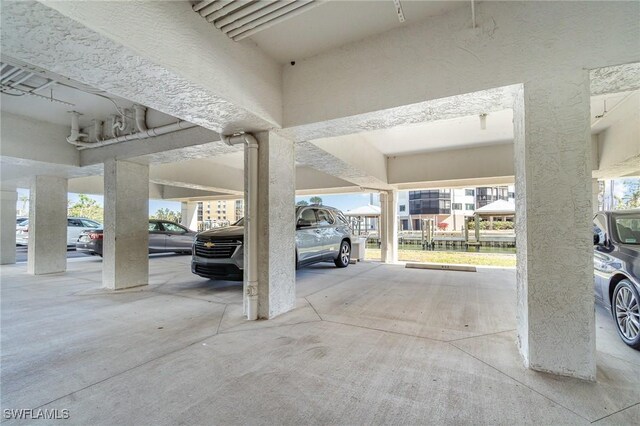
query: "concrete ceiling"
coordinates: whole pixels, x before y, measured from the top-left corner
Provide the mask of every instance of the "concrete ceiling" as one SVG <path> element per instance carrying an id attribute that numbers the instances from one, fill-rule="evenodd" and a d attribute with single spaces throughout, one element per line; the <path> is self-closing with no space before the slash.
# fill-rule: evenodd
<path id="1" fill-rule="evenodd" d="M 402 126 L 369 132 L 354 136 L 359 136 L 372 145 L 382 153 L 388 156 L 447 149 L 460 148 L 473 145 L 492 144 L 513 140 L 513 110 L 508 110 L 489 113 L 486 118 L 486 128 L 482 130 L 480 116 L 470 116 L 406 126 Z M 353 136 L 344 136 L 348 138 Z"/>
<path id="2" fill-rule="evenodd" d="M 402 0 L 401 3 L 406 21 L 402 23 L 398 20 L 393 0 L 350 0 L 348 1 L 330 1 L 263 31 L 241 42 L 246 43 L 254 42 L 271 57 L 281 63 L 304 59 L 339 46 L 396 28 L 418 22 L 430 16 L 437 16 L 460 7 L 469 7 L 469 2 L 455 1 L 414 1 Z M 471 20 L 471 10 L 469 16 Z"/>

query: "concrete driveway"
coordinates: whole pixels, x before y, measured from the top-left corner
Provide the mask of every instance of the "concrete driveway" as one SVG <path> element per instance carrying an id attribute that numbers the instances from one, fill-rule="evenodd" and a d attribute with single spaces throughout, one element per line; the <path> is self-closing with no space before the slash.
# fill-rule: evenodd
<path id="1" fill-rule="evenodd" d="M 368 262 L 337 269 L 327 263 L 298 271 L 298 308 L 272 321 L 248 322 L 241 318 L 241 283 L 208 281 L 189 273 L 189 256 L 154 256 L 150 258 L 150 286 L 115 293 L 100 290 L 100 258 L 70 259 L 68 273 L 33 277 L 25 274 L 26 265 L 2 266 L 2 290 L 2 409 L 39 408 L 69 410 L 71 424 L 171 424 L 180 423 L 255 424 L 490 423 L 585 424 L 595 421 L 614 424 L 632 423 L 640 417 L 640 352 L 629 349 L 617 339 L 611 318 L 597 307 L 598 383 L 589 383 L 534 372 L 523 368 L 515 343 L 515 270 L 481 269 L 478 273 L 419 270 Z"/>

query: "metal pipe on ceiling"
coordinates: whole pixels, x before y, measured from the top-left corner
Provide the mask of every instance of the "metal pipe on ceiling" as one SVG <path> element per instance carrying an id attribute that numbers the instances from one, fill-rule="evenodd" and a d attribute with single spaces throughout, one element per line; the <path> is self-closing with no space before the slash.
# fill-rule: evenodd
<path id="1" fill-rule="evenodd" d="M 26 74 L 20 78 L 15 81 L 10 83 L 9 85 L 12 87 L 14 87 L 24 82 L 30 78 L 35 74 L 31 72 L 26 72 Z"/>
<path id="2" fill-rule="evenodd" d="M 0 76 L 0 81 L 4 83 L 22 72 L 21 68 L 14 68 L 14 69 L 7 71 L 4 75 Z"/>
<path id="3" fill-rule="evenodd" d="M 297 0 L 282 0 L 278 1 L 274 1 L 269 5 L 258 10 L 232 22 L 227 25 L 224 25 L 220 28 L 222 32 L 226 34 L 235 29 L 245 25 L 258 19 L 267 14 L 284 7 Z M 242 9 L 243 12 L 246 9 Z"/>
<path id="4" fill-rule="evenodd" d="M 231 36 L 234 31 L 237 31 L 245 27 L 241 27 L 229 33 L 234 41 L 239 41 L 256 33 L 269 28 L 279 23 L 291 18 L 320 5 L 323 2 L 317 1 L 310 0 L 312 1 L 306 1 L 301 7 L 297 4 L 303 2 L 296 2 L 274 12 L 276 18 L 271 18 L 261 24 L 252 27 L 243 32 L 238 32 L 236 36 Z M 287 12 L 281 13 L 280 12 L 287 8 L 291 8 Z M 263 19 L 268 17 L 270 15 L 266 15 Z"/>
<path id="5" fill-rule="evenodd" d="M 231 3 L 231 0 L 219 0 L 207 6 L 206 6 L 198 12 L 201 16 L 206 18 L 209 15 L 217 11 L 227 5 L 227 4 Z"/>
<path id="6" fill-rule="evenodd" d="M 276 3 L 277 5 L 278 2 L 274 0 L 265 0 L 263 1 L 258 1 L 232 13 L 230 13 L 215 22 L 215 27 L 220 28 L 252 13 L 265 8 L 272 4 Z"/>
<path id="7" fill-rule="evenodd" d="M 221 18 L 230 13 L 245 6 L 251 2 L 249 1 L 240 0 L 236 0 L 226 5 L 221 9 L 207 16 L 206 18 L 208 22 L 213 22 L 217 19 Z"/>
<path id="8" fill-rule="evenodd" d="M 227 35 L 235 40 L 235 37 L 243 33 L 254 29 L 272 21 L 273 20 L 285 15 L 311 3 L 313 0 L 298 0 L 274 11 L 258 19 L 229 32 Z"/>
<path id="9" fill-rule="evenodd" d="M 193 5 L 192 9 L 196 12 L 198 12 L 205 7 L 208 6 L 216 1 L 217 0 L 203 0 Z"/>

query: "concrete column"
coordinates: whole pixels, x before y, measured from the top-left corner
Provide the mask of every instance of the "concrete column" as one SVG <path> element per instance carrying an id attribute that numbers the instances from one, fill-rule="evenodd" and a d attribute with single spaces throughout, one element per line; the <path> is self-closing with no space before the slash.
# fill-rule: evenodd
<path id="1" fill-rule="evenodd" d="M 600 210 L 599 205 L 599 191 L 600 193 L 599 181 L 596 179 L 592 179 L 592 208 L 594 213 L 598 212 Z"/>
<path id="2" fill-rule="evenodd" d="M 63 178 L 46 176 L 36 176 L 32 181 L 30 190 L 29 215 L 28 259 L 27 272 L 35 275 L 62 272 L 66 271 L 67 241 L 67 192 L 68 184 L 67 179 Z"/>
<path id="3" fill-rule="evenodd" d="M 149 170 L 148 166 L 125 161 L 109 160 L 104 164 L 104 230 L 103 253 L 103 286 L 109 289 L 115 290 L 139 286 L 148 285 L 148 222 Z"/>
<path id="4" fill-rule="evenodd" d="M 198 202 L 181 202 L 181 224 L 194 231 L 197 231 L 197 218 Z"/>
<path id="5" fill-rule="evenodd" d="M 255 135 L 259 143 L 258 156 L 258 187 L 257 210 L 258 246 L 258 318 L 270 319 L 295 308 L 295 152 L 293 142 L 271 132 L 262 132 Z M 248 171 L 245 166 L 245 180 Z"/>
<path id="6" fill-rule="evenodd" d="M 397 216 L 397 191 L 385 191 L 380 193 L 381 210 L 380 225 L 381 247 L 381 260 L 385 263 L 396 263 L 398 260 L 398 239 Z"/>
<path id="7" fill-rule="evenodd" d="M 564 70 L 548 80 L 536 80 L 525 83 L 517 95 L 514 107 L 514 142 L 516 197 L 517 266 L 517 315 L 518 345 L 526 365 L 532 369 L 595 381 L 595 328 L 591 223 L 592 213 L 590 120 L 590 92 L 588 71 L 578 70 L 571 72 Z"/>
<path id="8" fill-rule="evenodd" d="M 0 264 L 14 264 L 16 261 L 16 219 L 17 215 L 16 211 L 17 195 L 16 190 L 2 190 L 0 193 Z"/>

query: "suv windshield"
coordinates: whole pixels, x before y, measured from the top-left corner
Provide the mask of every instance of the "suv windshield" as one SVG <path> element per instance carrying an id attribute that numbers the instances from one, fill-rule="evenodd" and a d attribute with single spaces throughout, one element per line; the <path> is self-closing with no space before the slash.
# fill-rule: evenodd
<path id="1" fill-rule="evenodd" d="M 614 229 L 618 241 L 624 244 L 629 244 L 640 245 L 640 212 L 637 214 L 613 215 Z"/>

